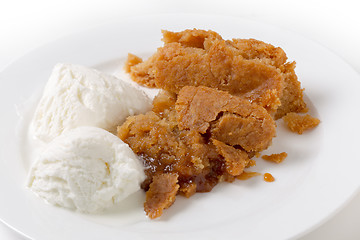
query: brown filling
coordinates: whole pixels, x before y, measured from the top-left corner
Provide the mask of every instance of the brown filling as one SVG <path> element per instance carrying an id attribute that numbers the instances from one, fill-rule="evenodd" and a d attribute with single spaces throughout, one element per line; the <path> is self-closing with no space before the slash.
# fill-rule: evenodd
<path id="1" fill-rule="evenodd" d="M 231 182 L 237 179 L 243 180 L 261 174 L 254 172 L 244 172 L 245 168 L 256 165 L 253 156 L 259 156 L 261 151 L 269 147 L 275 134 L 275 123 L 273 119 L 279 119 L 286 115 L 284 119 L 291 129 L 300 133 L 307 128 L 314 126 L 315 120 L 308 117 L 301 118 L 288 113 L 308 111 L 303 100 L 303 91 L 295 73 L 295 62 L 287 62 L 286 54 L 281 48 L 253 39 L 242 39 L 224 40 L 216 32 L 193 29 L 180 32 L 163 31 L 164 46 L 159 48 L 150 58 L 145 61 L 135 55 L 129 54 L 125 69 L 134 81 L 145 86 L 163 89 L 154 99 L 152 111 L 139 115 L 129 117 L 125 123 L 118 128 L 118 136 L 131 147 L 134 152 L 142 159 L 147 177 L 141 186 L 146 192 L 145 211 L 150 218 L 160 217 L 163 210 L 171 206 L 178 193 L 188 197 L 197 192 L 209 192 L 218 182 L 225 181 Z M 276 162 L 283 161 L 286 153 L 263 157 Z M 264 180 L 270 182 L 275 180 L 270 173 L 265 173 Z"/>
<path id="2" fill-rule="evenodd" d="M 171 185 L 175 189 L 165 192 L 175 192 L 189 197 L 196 192 L 209 192 L 220 181 L 234 181 L 235 177 L 240 175 L 248 164 L 250 159 L 255 153 L 268 147 L 275 134 L 275 124 L 273 120 L 264 108 L 239 97 L 233 96 L 226 92 L 206 87 L 184 87 L 177 97 L 167 92 L 161 92 L 155 99 L 153 103 L 153 110 L 143 115 L 129 117 L 125 123 L 118 128 L 118 136 L 132 148 L 134 152 L 140 156 L 144 163 L 147 178 L 143 183 L 141 187 L 147 191 L 145 210 L 151 218 L 161 215 L 162 209 L 169 207 L 169 197 L 172 201 L 176 197 L 170 197 L 166 194 L 162 197 L 158 196 L 157 192 L 163 192 L 162 185 L 154 182 L 158 177 L 168 179 L 171 175 Z M 227 126 L 235 125 L 240 131 Z M 217 106 L 213 105 L 216 98 Z M 176 181 L 172 179 L 176 174 Z M 226 136 L 231 136 L 227 141 Z"/>

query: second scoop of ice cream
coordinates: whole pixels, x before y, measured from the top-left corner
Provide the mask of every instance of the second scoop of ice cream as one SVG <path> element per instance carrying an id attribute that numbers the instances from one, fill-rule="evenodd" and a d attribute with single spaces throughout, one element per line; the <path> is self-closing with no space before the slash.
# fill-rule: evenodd
<path id="1" fill-rule="evenodd" d="M 28 182 L 28 187 L 36 194 L 52 204 L 83 212 L 91 213 L 100 211 L 116 204 L 131 194 L 139 190 L 141 182 L 145 179 L 142 164 L 129 147 L 116 136 L 102 129 L 94 127 L 80 127 L 66 132 L 52 141 L 34 163 L 30 172 Z"/>

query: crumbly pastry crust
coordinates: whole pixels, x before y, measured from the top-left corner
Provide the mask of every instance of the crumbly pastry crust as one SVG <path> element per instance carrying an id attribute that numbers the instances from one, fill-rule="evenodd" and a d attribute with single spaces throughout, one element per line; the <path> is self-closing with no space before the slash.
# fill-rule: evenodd
<path id="1" fill-rule="evenodd" d="M 145 86 L 161 88 L 171 92 L 177 93 L 185 86 L 206 86 L 226 91 L 233 95 L 241 96 L 266 108 L 269 112 L 274 113 L 275 119 L 282 118 L 287 112 L 306 112 L 307 108 L 303 98 L 303 91 L 295 73 L 295 62 L 287 62 L 287 56 L 282 49 L 255 39 L 239 39 L 225 40 L 218 34 L 212 31 L 194 29 L 177 32 L 163 31 L 163 47 L 158 48 L 157 52 L 144 62 L 133 55 L 129 55 L 126 69 L 130 74 L 133 80 Z"/>
<path id="2" fill-rule="evenodd" d="M 275 135 L 275 122 L 263 107 L 253 104 L 242 98 L 234 96 L 226 92 L 210 88 L 189 86 L 182 89 L 177 97 L 171 93 L 163 91 L 154 99 L 153 110 L 143 115 L 129 117 L 125 123 L 118 128 L 118 136 L 131 147 L 134 152 L 140 156 L 143 161 L 147 178 L 141 186 L 147 193 L 145 205 L 145 211 L 151 219 L 160 216 L 163 209 L 171 205 L 169 199 L 175 200 L 175 196 L 163 195 L 162 185 L 157 181 L 171 182 L 165 187 L 172 186 L 172 190 L 165 190 L 169 192 L 179 194 L 189 197 L 196 192 L 209 192 L 219 181 L 226 181 L 231 182 L 242 173 L 245 167 L 255 162 L 249 162 L 255 153 L 267 148 Z M 214 99 L 217 100 L 218 105 L 214 106 Z M 176 181 L 172 179 L 176 176 Z"/>
<path id="3" fill-rule="evenodd" d="M 304 131 L 311 129 L 317 126 L 320 122 L 320 120 L 308 114 L 304 115 L 299 114 L 295 113 L 288 113 L 287 115 L 283 117 L 283 119 L 285 123 L 291 131 L 295 132 L 301 135 Z"/>
<path id="4" fill-rule="evenodd" d="M 263 154 L 262 159 L 273 162 L 278 163 L 280 163 L 285 160 L 285 158 L 289 155 L 285 152 L 280 153 L 276 154 L 264 155 Z"/>
<path id="5" fill-rule="evenodd" d="M 189 198 L 197 192 L 208 192 L 218 183 L 222 181 L 232 182 L 236 179 L 244 180 L 262 174 L 243 170 L 256 164 L 254 156 L 259 157 L 261 151 L 269 147 L 276 134 L 275 120 L 286 116 L 283 120 L 288 122 L 289 127 L 297 131 L 303 131 L 309 124 L 308 118 L 301 120 L 289 114 L 306 112 L 307 108 L 303 98 L 303 90 L 295 73 L 295 62 L 288 62 L 286 54 L 282 49 L 255 39 L 240 39 L 224 40 L 217 32 L 194 29 L 178 32 L 162 31 L 164 45 L 145 61 L 130 53 L 125 66 L 133 81 L 148 87 L 162 89 L 153 102 L 153 109 L 145 114 L 129 117 L 125 123 L 118 127 L 118 136 L 131 147 L 134 152 L 141 158 L 145 167 L 146 179 L 141 186 L 146 192 L 145 211 L 151 219 L 161 216 L 163 211 L 174 203 L 177 193 Z M 282 162 L 288 154 L 284 153 L 263 156 L 267 161 Z M 264 181 L 275 181 L 271 174 L 265 173 Z"/>

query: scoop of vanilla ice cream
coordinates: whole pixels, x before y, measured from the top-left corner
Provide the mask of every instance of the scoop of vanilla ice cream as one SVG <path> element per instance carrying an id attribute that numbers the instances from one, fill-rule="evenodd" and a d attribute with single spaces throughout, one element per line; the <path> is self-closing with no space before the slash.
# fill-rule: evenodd
<path id="1" fill-rule="evenodd" d="M 72 209 L 90 213 L 101 211 L 118 203 L 123 199 L 140 189 L 140 184 L 145 178 L 142 164 L 129 147 L 129 146 L 116 136 L 102 129 L 95 127 L 79 127 L 65 132 L 48 144 L 47 148 L 40 155 L 34 163 L 30 171 L 27 185 L 33 192 L 50 203 L 56 205 Z"/>
<path id="2" fill-rule="evenodd" d="M 116 126 L 121 124 L 127 116 L 147 112 L 151 107 L 151 102 L 144 92 L 125 82 L 113 76 L 105 74 L 93 69 L 77 65 L 67 64 L 57 64 L 54 68 L 52 73 L 46 85 L 41 99 L 35 112 L 30 128 L 32 134 L 35 138 L 45 142 L 49 142 L 63 132 L 67 130 L 81 126 L 95 126 L 112 132 L 116 132 Z"/>

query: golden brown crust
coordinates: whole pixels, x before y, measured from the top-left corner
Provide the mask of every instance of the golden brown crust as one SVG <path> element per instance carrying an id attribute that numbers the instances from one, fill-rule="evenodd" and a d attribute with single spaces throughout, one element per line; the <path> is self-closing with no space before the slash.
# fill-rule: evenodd
<path id="1" fill-rule="evenodd" d="M 232 95 L 226 92 L 206 87 L 196 87 L 186 86 L 180 92 L 176 104 L 177 115 L 180 129 L 193 129 L 203 134 L 210 130 L 213 138 L 233 146 L 238 145 L 247 151 L 260 151 L 265 149 L 271 144 L 271 140 L 275 135 L 276 132 L 275 123 L 265 109 L 255 104 L 252 104 L 246 100 Z"/>
<path id="2" fill-rule="evenodd" d="M 303 99 L 303 93 L 304 89 L 301 88 L 301 85 L 295 73 L 295 69 L 296 63 L 292 62 L 290 63 L 286 63 L 279 68 L 282 70 L 284 77 L 284 85 L 283 94 L 281 98 L 280 97 L 281 102 L 281 106 L 278 108 L 274 117 L 276 119 L 280 119 L 288 113 L 293 112 L 300 113 L 304 113 L 308 111 L 306 104 Z"/>
<path id="3" fill-rule="evenodd" d="M 171 206 L 175 201 L 176 195 L 179 188 L 178 181 L 178 175 L 174 173 L 165 173 L 163 174 L 158 174 L 153 177 L 152 182 L 149 189 L 146 193 L 146 200 L 144 204 L 144 209 L 147 215 L 152 219 L 156 218 L 162 215 L 163 210 Z"/>
<path id="4" fill-rule="evenodd" d="M 282 49 L 255 39 L 235 39 L 224 41 L 220 35 L 210 30 L 188 29 L 180 32 L 163 31 L 164 46 L 159 48 L 157 52 L 146 61 L 130 67 L 130 73 L 133 80 L 143 85 L 161 88 L 171 92 L 178 93 L 182 87 L 189 85 L 194 86 L 206 86 L 226 91 L 234 95 L 244 97 L 264 107 L 270 112 L 276 112 L 275 119 L 282 118 L 287 112 L 306 112 L 307 108 L 303 98 L 303 91 L 294 70 L 295 62 L 287 62 L 287 56 Z"/>
<path id="5" fill-rule="evenodd" d="M 185 182 L 179 190 L 179 194 L 180 194 L 188 198 L 195 194 L 197 190 L 197 186 L 196 183 L 192 182 L 187 182 L 186 184 Z"/>
<path id="6" fill-rule="evenodd" d="M 129 53 L 128 54 L 127 61 L 125 62 L 124 69 L 127 73 L 130 73 L 131 72 L 130 68 L 134 66 L 140 64 L 138 63 L 142 63 L 144 61 L 141 58 L 133 54 Z"/>
<path id="7" fill-rule="evenodd" d="M 283 119 L 285 123 L 289 128 L 290 130 L 299 134 L 301 134 L 305 131 L 313 128 L 317 126 L 320 122 L 320 120 L 309 115 L 310 114 L 302 115 L 295 113 L 288 113 L 287 115 L 283 117 Z"/>
<path id="8" fill-rule="evenodd" d="M 206 86 L 226 91 L 234 95 L 244 97 L 270 110 L 276 109 L 280 104 L 280 100 L 283 84 L 283 78 L 279 71 L 273 66 L 265 64 L 258 60 L 246 60 L 241 56 L 236 54 L 236 49 L 230 47 L 222 40 L 214 39 L 205 50 L 200 48 L 184 48 L 180 43 L 170 43 L 158 49 L 156 62 L 153 63 L 156 70 L 154 77 L 155 85 L 159 88 L 172 92 L 178 93 L 184 86 Z"/>
<path id="9" fill-rule="evenodd" d="M 287 57 L 284 51 L 279 47 L 274 47 L 273 45 L 265 43 L 265 42 L 254 39 L 232 39 L 230 42 L 228 39 L 227 43 L 231 44 L 233 47 L 237 48 L 242 56 L 246 59 L 258 59 L 276 67 L 280 67 L 282 65 L 287 61 Z"/>
<path id="10" fill-rule="evenodd" d="M 249 160 L 248 154 L 244 151 L 239 149 L 235 149 L 235 148 L 226 144 L 215 139 L 212 139 L 212 143 L 215 145 L 217 150 L 219 154 L 223 156 L 225 161 L 225 165 L 227 173 L 233 176 L 237 176 L 241 174 L 243 171 L 246 165 L 248 164 Z"/>
<path id="11" fill-rule="evenodd" d="M 307 112 L 307 108 L 305 103 L 303 99 L 303 90 L 295 72 L 296 62 L 287 62 L 287 57 L 285 53 L 281 48 L 272 46 L 271 44 L 268 44 L 258 40 L 252 39 L 234 39 L 228 42 L 238 49 L 243 57 L 247 59 L 258 59 L 266 63 L 274 66 L 279 69 L 282 73 L 284 78 L 284 86 L 282 94 L 280 98 L 281 104 L 277 110 L 274 118 L 277 119 L 282 118 L 286 113 L 293 112 Z"/>
<path id="12" fill-rule="evenodd" d="M 263 154 L 262 159 L 269 161 L 271 161 L 276 163 L 280 163 L 287 157 L 287 153 L 285 152 L 283 152 L 278 154 L 264 155 Z"/>
<path id="13" fill-rule="evenodd" d="M 164 114 L 164 113 L 173 109 L 174 109 L 175 103 L 177 99 L 177 98 L 176 94 L 161 90 L 155 97 L 153 101 L 153 106 L 152 111 L 159 114 Z"/>
<path id="14" fill-rule="evenodd" d="M 283 77 L 280 71 L 275 67 L 257 58 L 247 59 L 241 55 L 246 51 L 241 51 L 231 44 L 220 37 L 216 32 L 193 29 L 175 33 L 167 31 L 163 31 L 164 36 L 163 40 L 165 44 L 151 57 L 146 61 L 130 68 L 130 73 L 133 80 L 149 87 L 156 87 L 164 89 L 171 92 L 178 93 L 182 87 L 190 85 L 195 86 L 201 85 L 211 87 L 230 92 L 231 94 L 244 97 L 263 106 L 270 111 L 276 110 L 279 105 L 283 86 Z M 278 50 L 270 51 L 273 54 L 280 54 Z"/>
<path id="15" fill-rule="evenodd" d="M 137 57 L 137 58 L 141 60 L 134 60 L 135 58 L 131 54 L 125 64 L 125 70 L 127 70 L 127 66 L 128 66 L 129 72 L 132 79 L 136 82 L 142 85 L 154 88 L 156 87 L 155 79 L 155 74 L 156 70 L 154 66 L 154 63 L 156 58 L 156 54 L 155 54 L 148 59 L 144 62 L 143 62 L 141 58 Z M 138 61 L 139 63 L 134 65 L 133 63 L 135 62 Z"/>
<path id="16" fill-rule="evenodd" d="M 220 35 L 213 31 L 209 30 L 208 31 L 196 29 L 188 29 L 181 32 L 174 32 L 163 30 L 162 31 L 163 36 L 162 40 L 165 44 L 175 42 L 179 43 L 183 46 L 185 47 L 204 48 L 204 45 L 205 39 L 209 38 L 213 38 L 222 39 Z"/>

